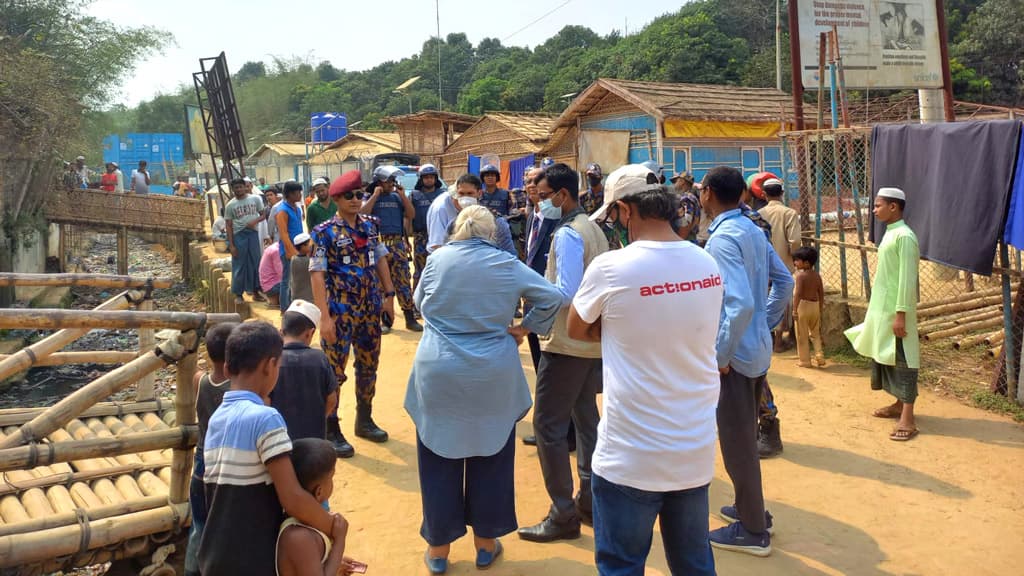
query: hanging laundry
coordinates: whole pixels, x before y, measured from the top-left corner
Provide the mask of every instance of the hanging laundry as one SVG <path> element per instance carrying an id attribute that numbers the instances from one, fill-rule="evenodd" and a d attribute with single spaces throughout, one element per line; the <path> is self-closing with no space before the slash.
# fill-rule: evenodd
<path id="1" fill-rule="evenodd" d="M 1003 241 L 1019 249 L 1024 249 L 1024 133 L 1022 133 L 1018 151 L 1015 173 L 1010 195 L 1010 201 Z"/>
<path id="2" fill-rule="evenodd" d="M 1002 233 L 1017 152 L 1021 122 L 1014 120 L 874 126 L 872 137 L 872 194 L 881 187 L 899 187 L 906 193 L 905 221 L 917 234 L 922 258 L 982 275 L 991 275 L 997 243 Z M 878 244 L 885 227 L 872 219 L 871 240 Z"/>

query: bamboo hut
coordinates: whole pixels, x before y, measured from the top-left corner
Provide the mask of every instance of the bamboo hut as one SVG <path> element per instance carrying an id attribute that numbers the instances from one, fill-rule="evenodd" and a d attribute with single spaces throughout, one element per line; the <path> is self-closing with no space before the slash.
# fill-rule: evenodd
<path id="1" fill-rule="evenodd" d="M 383 118 L 382 122 L 395 126 L 399 134 L 401 145 L 401 152 L 418 155 L 421 163 L 433 163 L 441 169 L 441 156 L 449 145 L 478 120 L 476 116 L 440 111 L 426 110 L 410 114 Z"/>
<path id="2" fill-rule="evenodd" d="M 501 162 L 501 187 L 521 187 L 522 169 L 512 174 L 512 162 L 526 158 L 530 166 L 540 162 L 537 156 L 548 142 L 555 119 L 553 115 L 538 113 L 510 112 L 488 112 L 446 149 L 441 161 L 442 177 L 452 182 L 465 172 L 479 172 L 480 157 L 486 154 L 496 154 Z"/>

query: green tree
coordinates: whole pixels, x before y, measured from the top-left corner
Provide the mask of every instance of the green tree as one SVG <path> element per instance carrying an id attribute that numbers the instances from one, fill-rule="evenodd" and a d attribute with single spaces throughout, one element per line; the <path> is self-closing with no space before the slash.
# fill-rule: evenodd
<path id="1" fill-rule="evenodd" d="M 22 238 L 30 237 L 30 231 L 42 228 L 41 208 L 53 184 L 61 156 L 74 156 L 83 142 L 83 116 L 90 122 L 98 119 L 83 113 L 109 100 L 118 85 L 120 72 L 159 46 L 168 36 L 152 28 L 125 28 L 85 15 L 83 2 L 72 0 L 0 0 L 0 142 L 0 204 L 4 208 L 0 218 L 0 271 L 12 271 L 12 255 Z M 0 306 L 8 306 L 13 298 L 13 289 L 0 289 Z"/>
<path id="2" fill-rule="evenodd" d="M 988 99 L 995 103 L 1018 107 L 1024 100 L 1024 41 L 1024 0 L 988 0 L 968 17 L 960 40 L 952 50 L 957 60 L 991 82 L 991 90 L 988 94 Z"/>
<path id="3" fill-rule="evenodd" d="M 459 96 L 458 109 L 461 113 L 480 115 L 487 111 L 493 111 L 501 109 L 502 97 L 508 86 L 508 81 L 490 77 L 475 81 Z"/>
<path id="4" fill-rule="evenodd" d="M 242 66 L 233 76 L 233 81 L 238 84 L 242 84 L 252 79 L 265 77 L 267 73 L 265 64 L 261 61 L 247 61 Z"/>

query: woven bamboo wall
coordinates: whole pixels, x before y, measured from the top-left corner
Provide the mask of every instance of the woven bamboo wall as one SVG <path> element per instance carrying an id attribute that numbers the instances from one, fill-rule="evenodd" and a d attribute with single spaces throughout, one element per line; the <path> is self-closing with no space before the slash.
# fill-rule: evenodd
<path id="1" fill-rule="evenodd" d="M 44 204 L 45 218 L 54 223 L 85 225 L 125 226 L 134 230 L 162 232 L 190 232 L 201 234 L 204 229 L 204 201 L 156 194 L 137 195 L 133 194 L 122 194 L 97 190 L 76 189 L 52 191 L 50 201 Z"/>

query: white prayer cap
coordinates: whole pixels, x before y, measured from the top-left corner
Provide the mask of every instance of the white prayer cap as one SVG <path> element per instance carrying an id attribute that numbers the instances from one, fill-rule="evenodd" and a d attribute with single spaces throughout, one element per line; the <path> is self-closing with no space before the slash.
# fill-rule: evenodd
<path id="1" fill-rule="evenodd" d="M 893 187 L 883 187 L 878 190 L 877 197 L 906 201 L 906 196 L 903 190 Z"/>
<path id="2" fill-rule="evenodd" d="M 315 326 L 319 326 L 321 315 L 319 308 L 313 303 L 301 299 L 297 299 L 292 301 L 286 312 L 296 312 L 301 314 L 311 321 Z"/>

